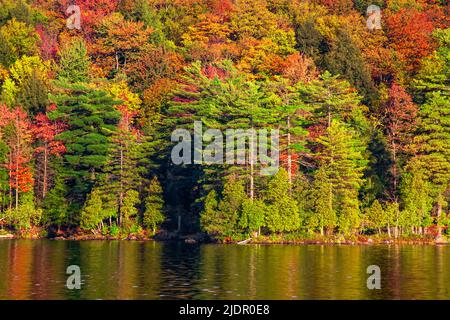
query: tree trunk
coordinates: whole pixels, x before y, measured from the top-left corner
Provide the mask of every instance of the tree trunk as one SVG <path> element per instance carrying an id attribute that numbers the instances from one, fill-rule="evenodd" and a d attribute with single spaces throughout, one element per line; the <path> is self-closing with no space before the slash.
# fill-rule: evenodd
<path id="1" fill-rule="evenodd" d="M 48 157 L 48 144 L 46 141 L 44 151 L 44 167 L 43 180 L 43 184 L 42 197 L 44 198 L 46 197 L 47 189 L 47 175 Z"/>
<path id="2" fill-rule="evenodd" d="M 287 131 L 288 129 L 287 136 L 287 151 L 288 169 L 288 173 L 289 189 L 289 193 L 291 196 L 292 192 L 292 159 L 290 151 L 291 140 L 290 127 L 290 116 L 288 116 L 287 119 Z"/>
<path id="3" fill-rule="evenodd" d="M 249 156 L 250 168 L 250 198 L 253 202 L 254 196 L 254 158 L 253 160 L 254 154 L 254 138 L 255 138 L 252 134 L 252 136 L 250 139 L 250 148 L 249 152 L 250 152 Z M 253 130 L 252 128 L 252 132 L 253 134 Z"/>
<path id="4" fill-rule="evenodd" d="M 12 190 L 13 188 L 12 177 L 13 155 L 12 151 L 11 150 L 9 157 L 9 209 L 12 210 Z"/>
<path id="5" fill-rule="evenodd" d="M 442 235 L 442 228 L 440 224 L 440 220 L 442 212 L 442 205 L 441 196 L 439 196 L 437 206 L 437 237 L 441 237 Z"/>
<path id="6" fill-rule="evenodd" d="M 397 170 L 396 151 L 396 145 L 394 141 L 392 144 L 393 166 L 392 170 L 393 178 L 393 195 L 396 196 L 397 192 Z"/>
<path id="7" fill-rule="evenodd" d="M 120 156 L 120 175 L 119 180 L 120 178 L 120 184 L 119 203 L 118 222 L 118 226 L 121 226 L 122 222 L 122 211 L 124 194 L 123 193 L 123 157 L 124 159 L 123 152 L 123 148 L 121 145 Z"/>
<path id="8" fill-rule="evenodd" d="M 16 190 L 15 195 L 15 200 L 16 210 L 18 209 L 19 199 L 19 165 L 20 145 L 20 126 L 19 117 L 17 114 L 16 119 L 16 124 L 17 136 L 16 134 L 17 139 L 16 144 L 16 178 L 15 176 L 16 181 L 15 190 Z"/>

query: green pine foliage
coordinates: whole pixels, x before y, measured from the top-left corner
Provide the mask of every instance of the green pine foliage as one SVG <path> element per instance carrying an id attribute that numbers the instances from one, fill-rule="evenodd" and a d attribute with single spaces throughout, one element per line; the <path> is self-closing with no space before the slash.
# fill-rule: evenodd
<path id="1" fill-rule="evenodd" d="M 158 228 L 165 219 L 163 211 L 164 204 L 163 195 L 163 191 L 162 187 L 157 178 L 158 177 L 153 177 L 148 188 L 148 194 L 145 200 L 145 210 L 143 214 L 143 225 L 150 230 L 155 234 Z"/>
<path id="2" fill-rule="evenodd" d="M 129 234 L 155 235 L 159 232 L 174 231 L 183 235 L 204 232 L 214 239 L 230 240 L 308 237 L 386 237 L 418 236 L 439 238 L 448 234 L 450 183 L 450 31 L 444 1 L 422 1 L 409 6 L 401 1 L 279 1 L 269 0 L 233 1 L 178 1 L 162 4 L 157 1 L 124 1 L 106 6 L 85 5 L 90 18 L 82 21 L 82 31 L 65 29 L 63 12 L 50 1 L 0 0 L 0 223 L 0 227 L 20 232 L 40 232 L 40 228 L 65 232 L 84 232 L 124 238 Z M 251 156 L 250 148 L 269 149 L 270 139 L 246 140 L 231 151 L 210 136 L 204 134 L 202 149 L 190 144 L 191 157 L 209 155 L 244 155 L 243 162 L 174 164 L 171 157 L 174 144 L 170 137 L 175 129 L 188 129 L 192 138 L 194 121 L 202 122 L 203 130 L 215 129 L 226 143 L 227 130 L 266 130 L 267 134 L 279 130 L 279 165 L 268 176 L 260 170 L 268 168 L 267 155 Z M 366 30 L 366 8 L 370 3 L 383 7 L 382 30 Z M 413 26 L 430 32 L 417 33 Z"/>

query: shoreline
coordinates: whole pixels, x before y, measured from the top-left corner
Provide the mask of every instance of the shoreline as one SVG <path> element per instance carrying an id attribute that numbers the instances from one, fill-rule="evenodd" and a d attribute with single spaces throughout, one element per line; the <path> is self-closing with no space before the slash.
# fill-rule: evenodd
<path id="1" fill-rule="evenodd" d="M 281 238 L 275 239 L 271 239 L 267 237 L 260 237 L 243 241 L 222 241 L 215 239 L 210 239 L 197 234 L 191 235 L 162 236 L 130 235 L 124 237 L 84 234 L 75 234 L 51 237 L 47 236 L 23 236 L 12 233 L 0 235 L 0 240 L 42 240 L 65 241 L 145 241 L 168 242 L 183 242 L 189 244 L 211 244 L 252 245 L 347 245 L 440 245 L 449 245 L 450 243 L 444 236 L 438 239 L 427 236 L 417 237 L 403 237 L 398 239 L 379 237 L 359 237 L 358 239 L 350 238 L 346 239 L 342 237 L 341 238 L 329 237 L 319 238 L 287 239 Z"/>

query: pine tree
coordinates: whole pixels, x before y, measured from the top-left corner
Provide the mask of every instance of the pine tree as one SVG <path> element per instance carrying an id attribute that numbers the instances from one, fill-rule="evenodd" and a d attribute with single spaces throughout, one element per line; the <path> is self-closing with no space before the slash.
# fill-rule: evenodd
<path id="1" fill-rule="evenodd" d="M 134 190 L 128 190 L 125 194 L 123 200 L 123 204 L 121 208 L 122 220 L 122 227 L 126 230 L 130 231 L 136 220 L 138 214 L 138 210 L 136 206 L 140 204 L 139 193 Z"/>
<path id="2" fill-rule="evenodd" d="M 80 228 L 87 230 L 94 230 L 101 231 L 101 226 L 105 217 L 104 215 L 103 204 L 101 193 L 98 189 L 93 189 L 93 191 L 89 194 L 85 203 L 81 211 L 80 220 Z"/>
<path id="3" fill-rule="evenodd" d="M 322 68 L 340 76 L 345 79 L 360 92 L 360 94 L 364 96 L 364 100 L 368 102 L 375 98 L 375 88 L 366 65 L 362 57 L 362 54 L 359 48 L 353 42 L 348 32 L 340 28 L 336 32 L 336 39 L 329 45 L 328 52 L 324 55 Z"/>
<path id="4" fill-rule="evenodd" d="M 443 211 L 448 200 L 450 185 L 450 150 L 448 146 L 450 145 L 450 126 L 448 120 L 450 116 L 450 76 L 449 59 L 450 29 L 437 30 L 434 34 L 440 45 L 434 55 L 424 60 L 421 69 L 415 82 L 415 86 L 418 91 L 418 99 L 423 99 L 424 103 L 420 107 L 419 113 L 418 128 L 415 138 L 416 157 L 411 160 L 411 167 L 417 167 L 423 169 L 425 174 L 433 186 L 432 196 L 438 222 L 438 236 L 441 236 L 441 225 L 440 221 L 443 215 Z"/>
<path id="5" fill-rule="evenodd" d="M 70 85 L 58 82 L 60 93 L 51 97 L 58 107 L 47 114 L 50 119 L 63 122 L 68 128 L 55 137 L 64 143 L 66 150 L 64 157 L 66 165 L 65 173 L 68 177 L 69 197 L 73 198 L 78 204 L 84 202 L 85 195 L 89 192 L 97 179 L 97 175 L 101 175 L 108 158 L 108 152 L 110 148 L 110 136 L 116 129 L 120 114 L 114 107 L 120 102 L 113 100 L 105 91 L 89 88 L 80 84 Z"/>
<path id="6" fill-rule="evenodd" d="M 63 47 L 58 53 L 59 57 L 59 67 L 57 76 L 59 80 L 60 80 L 72 83 L 79 82 L 88 82 L 90 62 L 85 43 L 82 38 L 72 38 L 70 42 L 66 43 Z"/>
<path id="7" fill-rule="evenodd" d="M 300 214 L 297 202 L 289 196 L 289 184 L 287 171 L 282 168 L 280 168 L 278 172 L 269 182 L 264 197 L 267 206 L 266 219 L 266 227 L 272 232 L 290 232 L 298 230 L 302 224 L 303 217 L 300 217 Z"/>
<path id="8" fill-rule="evenodd" d="M 58 226 L 58 230 L 62 226 L 67 224 L 69 219 L 68 214 L 68 210 L 69 206 L 66 199 L 66 196 L 68 192 L 67 187 L 61 176 L 57 174 L 54 183 L 54 185 L 47 194 L 44 201 L 42 206 L 44 214 L 43 219 L 44 225 L 49 226 L 54 225 Z"/>
<path id="9" fill-rule="evenodd" d="M 378 199 L 374 200 L 371 206 L 367 208 L 366 207 L 365 213 L 370 226 L 377 229 L 379 234 L 381 234 L 381 230 L 384 225 L 384 220 L 385 213 L 383 208 Z"/>
<path id="10" fill-rule="evenodd" d="M 402 226 L 417 233 L 420 228 L 430 226 L 432 221 L 430 213 L 432 208 L 433 202 L 431 196 L 432 190 L 429 182 L 427 181 L 424 170 L 417 167 L 409 167 L 410 170 L 403 175 L 401 190 L 401 198 L 403 206 L 402 219 Z"/>
<path id="11" fill-rule="evenodd" d="M 333 207 L 334 203 L 333 186 L 329 178 L 324 166 L 321 166 L 316 172 L 314 176 L 314 181 L 311 194 L 311 200 L 313 203 L 313 209 L 308 224 L 313 228 L 319 229 L 321 235 L 324 235 L 326 229 L 327 233 L 332 233 L 337 224 L 337 217 L 335 208 Z"/>
<path id="12" fill-rule="evenodd" d="M 297 86 L 298 91 L 301 99 L 304 103 L 309 104 L 312 111 L 312 121 L 317 125 L 321 125 L 325 128 L 330 127 L 333 119 L 337 119 L 347 123 L 351 123 L 358 127 L 361 120 L 361 112 L 365 108 L 360 104 L 361 99 L 356 90 L 352 88 L 349 82 L 338 79 L 338 76 L 333 76 L 327 71 L 320 76 L 318 80 L 314 80 L 309 83 Z"/>
<path id="13" fill-rule="evenodd" d="M 318 155 L 321 163 L 332 186 L 334 198 L 333 205 L 337 213 L 339 227 L 341 231 L 347 234 L 359 227 L 360 223 L 360 215 L 358 195 L 363 182 L 363 172 L 367 163 L 363 155 L 366 147 L 362 146 L 354 132 L 346 125 L 334 120 L 328 129 L 326 135 L 319 137 L 317 140 L 320 145 L 322 150 Z"/>
<path id="14" fill-rule="evenodd" d="M 163 190 L 156 176 L 151 180 L 148 190 L 148 194 L 145 200 L 145 210 L 143 216 L 143 223 L 145 227 L 152 230 L 153 234 L 155 234 L 159 225 L 166 219 L 163 213 L 164 200 L 163 199 Z"/>
<path id="15" fill-rule="evenodd" d="M 202 230 L 206 232 L 211 236 L 217 236 L 224 233 L 223 226 L 219 220 L 218 203 L 219 205 L 218 195 L 214 189 L 208 193 L 203 202 L 203 209 L 200 215 L 200 225 Z"/>
<path id="16" fill-rule="evenodd" d="M 242 209 L 238 224 L 239 224 L 239 227 L 251 234 L 256 234 L 257 235 L 261 234 L 261 227 L 263 227 L 265 223 L 264 219 L 267 213 L 266 212 L 267 209 L 263 201 L 259 199 L 245 199 L 242 205 Z"/>

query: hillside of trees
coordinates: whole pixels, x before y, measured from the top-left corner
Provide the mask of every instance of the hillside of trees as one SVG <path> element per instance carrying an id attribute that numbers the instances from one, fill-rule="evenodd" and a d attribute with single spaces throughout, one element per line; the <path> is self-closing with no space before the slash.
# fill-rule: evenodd
<path id="1" fill-rule="evenodd" d="M 447 0 L 53 0 L 0 0 L 0 229 L 23 235 L 57 235 L 67 231 L 122 237 L 132 234 L 154 235 L 162 230 L 179 230 L 185 234 L 203 232 L 219 240 L 241 240 L 253 236 L 318 237 L 372 235 L 383 237 L 441 237 L 449 233 L 450 159 L 450 6 Z M 257 164 L 173 164 L 171 133 L 178 128 L 193 130 L 194 121 L 202 121 L 206 129 L 277 129 L 280 133 L 280 170 L 273 176 L 261 175 Z M 368 30 L 366 9 L 371 3 L 381 7 L 381 29 Z M 75 3 L 81 10 L 81 29 L 67 27 L 67 8 Z"/>

